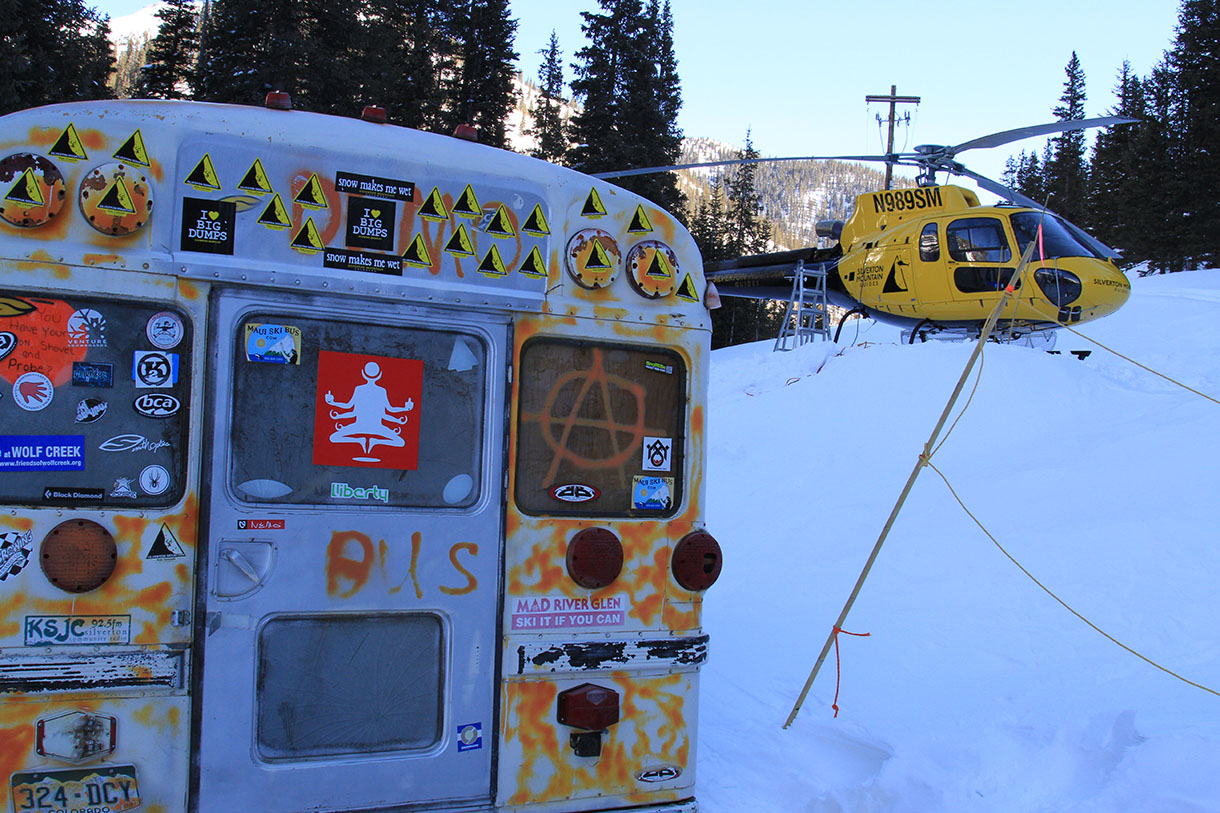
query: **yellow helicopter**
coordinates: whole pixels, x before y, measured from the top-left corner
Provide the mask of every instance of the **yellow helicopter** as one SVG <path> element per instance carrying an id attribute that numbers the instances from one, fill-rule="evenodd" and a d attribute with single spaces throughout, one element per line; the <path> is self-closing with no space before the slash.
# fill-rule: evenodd
<path id="1" fill-rule="evenodd" d="M 1037 135 L 1135 122 L 1129 118 L 1115 116 L 1048 123 L 1001 132 L 952 146 L 920 145 L 912 152 L 873 156 L 819 156 L 721 161 L 603 173 L 596 177 L 610 178 L 661 171 L 768 161 L 823 160 L 877 161 L 918 167 L 917 187 L 861 194 L 848 220 L 818 222 L 816 234 L 834 241 L 833 246 L 759 255 L 706 265 L 705 274 L 722 295 L 789 300 L 797 268 L 823 267 L 828 300 L 848 310 L 839 321 L 834 340 L 849 317 L 860 315 L 907 328 L 910 341 L 939 333 L 976 335 L 1010 281 L 1017 292 L 1001 316 L 1007 339 L 1030 339 L 1064 325 L 1086 322 L 1112 313 L 1128 300 L 1130 284 L 1115 262 L 1119 253 L 1026 196 L 965 168 L 953 159 L 964 150 L 996 146 Z M 1007 202 L 984 206 L 973 191 L 954 185 L 935 185 L 938 171 L 969 177 Z M 1022 253 L 1033 242 L 1032 258 L 1018 279 L 1013 280 Z"/>

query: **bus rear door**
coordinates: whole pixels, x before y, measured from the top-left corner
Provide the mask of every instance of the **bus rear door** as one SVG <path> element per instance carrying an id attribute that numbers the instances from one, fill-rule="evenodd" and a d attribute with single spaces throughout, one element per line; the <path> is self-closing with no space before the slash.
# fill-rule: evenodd
<path id="1" fill-rule="evenodd" d="M 507 318 L 331 299 L 223 291 L 212 295 L 210 419 L 204 434 L 208 457 L 202 641 L 197 644 L 202 665 L 195 800 L 199 811 L 359 810 L 387 805 L 490 803 L 502 525 L 502 449 L 508 333 Z"/>

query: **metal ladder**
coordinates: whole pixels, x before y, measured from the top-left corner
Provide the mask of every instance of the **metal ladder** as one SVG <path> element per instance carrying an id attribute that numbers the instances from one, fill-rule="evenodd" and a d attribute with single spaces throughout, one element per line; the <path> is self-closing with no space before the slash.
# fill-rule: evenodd
<path id="1" fill-rule="evenodd" d="M 828 341 L 831 335 L 826 289 L 826 264 L 820 263 L 807 267 L 802 259 L 795 267 L 792 293 L 784 314 L 780 332 L 773 351 L 789 351 L 810 341 L 817 335 Z M 793 346 L 788 346 L 789 340 L 793 340 Z"/>

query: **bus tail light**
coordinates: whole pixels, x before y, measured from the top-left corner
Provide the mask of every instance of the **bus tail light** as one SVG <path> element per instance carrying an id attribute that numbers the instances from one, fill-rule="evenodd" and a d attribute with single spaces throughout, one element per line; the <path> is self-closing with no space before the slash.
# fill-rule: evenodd
<path id="1" fill-rule="evenodd" d="M 618 692 L 610 688 L 586 683 L 559 693 L 557 697 L 557 719 L 559 723 L 582 730 L 570 734 L 570 744 L 577 757 L 595 757 L 600 755 L 602 734 L 611 726 L 619 721 L 620 707 Z"/>
<path id="2" fill-rule="evenodd" d="M 84 593 L 100 587 L 114 572 L 117 562 L 116 544 L 110 532 L 96 522 L 78 519 L 60 523 L 48 533 L 41 544 L 40 563 L 44 574 L 55 586 L 69 593 Z"/>
<path id="3" fill-rule="evenodd" d="M 374 123 L 387 123 L 387 113 L 384 108 L 374 105 L 365 105 L 361 115 L 362 120 Z"/>
<path id="4" fill-rule="evenodd" d="M 715 538 L 705 531 L 695 531 L 684 536 L 675 546 L 671 562 L 674 577 L 680 586 L 690 591 L 704 591 L 716 582 L 720 574 L 722 563 L 721 549 Z"/>
<path id="5" fill-rule="evenodd" d="M 570 541 L 567 549 L 566 564 L 569 575 L 579 586 L 590 589 L 600 589 L 612 583 L 618 576 L 622 568 L 624 556 L 621 542 L 613 532 L 604 528 L 586 528 L 577 533 Z"/>

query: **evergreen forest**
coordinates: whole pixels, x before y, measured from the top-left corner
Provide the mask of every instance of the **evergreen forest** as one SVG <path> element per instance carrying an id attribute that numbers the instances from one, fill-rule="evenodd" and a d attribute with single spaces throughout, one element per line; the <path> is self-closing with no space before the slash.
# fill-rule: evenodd
<path id="1" fill-rule="evenodd" d="M 0 15 L 0 113 L 56 102 L 129 97 L 261 104 L 268 90 L 287 90 L 297 109 L 357 117 L 367 102 L 384 107 L 392 123 L 445 133 L 464 123 L 475 126 L 483 143 L 526 150 L 540 158 L 588 172 L 695 161 L 758 157 L 748 132 L 740 148 L 684 135 L 676 124 L 682 101 L 670 0 L 585 0 L 593 9 L 581 13 L 584 41 L 566 52 L 554 35 L 537 56 L 537 78 L 527 106 L 521 96 L 509 0 L 393 0 L 162 0 L 155 35 L 127 43 L 115 57 L 107 18 L 83 0 L 26 0 Z M 1112 102 L 1106 110 L 1087 110 L 1084 68 L 1074 52 L 1066 64 L 1063 91 L 1051 111 L 1061 121 L 1101 114 L 1128 116 L 1139 123 L 1102 129 L 1094 138 L 1079 130 L 1052 137 L 1041 152 L 1022 152 L 1009 160 L 1003 181 L 1124 251 L 1123 265 L 1145 274 L 1220 265 L 1220 248 L 1210 238 L 1220 231 L 1220 162 L 1220 0 L 1180 0 L 1178 25 L 1168 49 L 1148 76 L 1136 76 L 1128 63 L 1116 68 Z M 881 187 L 881 173 L 870 167 L 830 162 L 816 165 L 765 164 L 624 178 L 617 182 L 674 212 L 689 225 L 708 261 L 811 244 L 816 220 L 845 218 L 858 193 Z M 717 344 L 775 335 L 776 314 L 765 305 L 744 302 L 717 314 Z"/>

